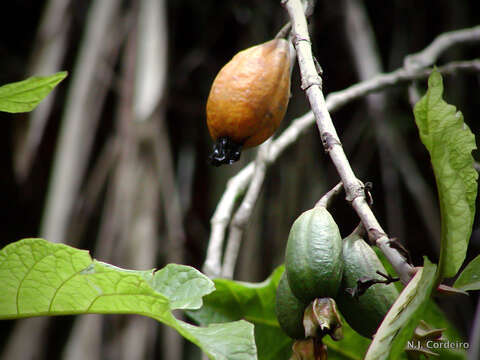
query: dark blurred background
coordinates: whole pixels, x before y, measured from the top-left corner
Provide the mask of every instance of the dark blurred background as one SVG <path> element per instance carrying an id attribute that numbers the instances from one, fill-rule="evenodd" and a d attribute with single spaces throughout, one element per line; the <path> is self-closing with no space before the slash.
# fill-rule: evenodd
<path id="1" fill-rule="evenodd" d="M 3 4 L 0 19 L 0 84 L 17 81 L 32 75 L 46 75 L 66 69 L 70 75 L 33 114 L 1 114 L 0 153 L 2 166 L 0 185 L 3 190 L 1 246 L 25 237 L 42 237 L 89 250 L 97 258 L 124 268 L 148 269 L 176 261 L 202 269 L 210 232 L 210 220 L 228 180 L 255 157 L 255 150 L 245 150 L 239 163 L 215 169 L 206 162 L 212 145 L 205 123 L 205 105 L 211 83 L 219 70 L 237 51 L 271 39 L 287 20 L 279 1 L 231 0 L 120 1 L 20 0 Z M 439 226 L 435 184 L 427 152 L 419 140 L 405 83 L 381 92 L 380 107 L 373 108 L 367 97 L 350 103 L 331 115 L 357 177 L 373 183 L 374 212 L 389 235 L 398 238 L 408 247 L 415 265 L 421 264 L 423 254 L 436 261 L 438 256 Z M 150 319 L 131 316 L 90 316 L 0 322 L 0 359 L 194 359 L 200 356 L 195 348 Z M 317 129 L 312 126 L 295 145 L 288 148 L 268 170 L 266 181 L 245 234 L 234 278 L 249 281 L 262 281 L 281 262 L 291 222 L 340 180 L 323 150 Z M 373 34 L 382 73 L 402 67 L 405 56 L 425 48 L 439 33 L 480 25 L 480 8 L 477 1 L 355 0 Z M 362 79 L 353 45 L 358 35 L 348 26 L 350 0 L 318 1 L 309 22 L 314 53 L 324 70 L 324 94 L 346 88 Z M 467 123 L 479 141 L 480 75 L 471 73 L 445 76 L 445 98 L 463 112 Z M 462 335 L 468 336 L 478 294 L 441 300 L 441 304 Z M 280 132 L 297 117 L 310 111 L 295 66 L 292 79 L 292 98 Z M 356 226 L 358 218 L 341 195 L 331 209 L 344 236 Z M 437 65 L 456 60 L 480 58 L 480 43 L 453 47 L 440 58 Z M 467 260 L 480 254 L 480 234 L 477 215 Z M 140 82 L 154 79 L 152 87 L 141 90 Z M 425 81 L 421 81 L 418 88 L 425 90 Z M 145 20 L 154 13 L 152 22 Z"/>

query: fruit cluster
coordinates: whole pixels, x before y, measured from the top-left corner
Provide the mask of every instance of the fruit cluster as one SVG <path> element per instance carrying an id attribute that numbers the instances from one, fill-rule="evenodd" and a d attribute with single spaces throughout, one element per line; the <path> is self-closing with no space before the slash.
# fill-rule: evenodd
<path id="1" fill-rule="evenodd" d="M 351 327 L 361 335 L 370 338 L 374 335 L 382 320 L 399 295 L 398 291 L 392 282 L 377 280 L 380 274 L 386 274 L 386 270 L 373 250 L 356 231 L 342 241 L 338 226 L 326 208 L 318 206 L 301 214 L 292 226 L 287 243 L 285 265 L 286 269 L 277 288 L 276 311 L 279 324 L 286 334 L 295 339 L 304 339 L 308 337 L 320 338 L 329 333 L 334 339 L 338 338 L 338 329 L 340 320 L 336 312 L 336 304 L 340 312 Z M 319 322 L 316 330 L 312 332 L 310 325 L 312 321 L 311 305 L 313 304 L 314 322 Z M 317 299 L 331 298 L 328 306 L 320 308 Z M 368 286 L 357 292 L 359 281 L 371 281 Z M 331 316 L 325 321 L 325 314 L 321 320 L 317 314 L 324 312 Z"/>

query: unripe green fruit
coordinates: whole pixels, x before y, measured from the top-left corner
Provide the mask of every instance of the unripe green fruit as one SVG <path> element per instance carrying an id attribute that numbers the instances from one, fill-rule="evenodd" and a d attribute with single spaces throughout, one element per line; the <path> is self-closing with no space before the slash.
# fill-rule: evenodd
<path id="1" fill-rule="evenodd" d="M 280 326 L 285 333 L 292 338 L 297 339 L 301 339 L 305 338 L 305 333 L 303 323 L 303 318 L 305 309 L 308 305 L 294 296 L 291 290 L 288 282 L 286 273 L 284 272 L 281 278 L 277 289 L 275 309 L 277 318 Z"/>
<path id="2" fill-rule="evenodd" d="M 342 250 L 342 241 L 338 227 L 331 215 L 324 207 L 316 207 L 301 214 L 294 223 L 290 231 L 287 244 L 285 265 L 290 287 L 294 295 L 304 302 L 309 303 L 315 298 L 324 297 L 336 297 L 341 281 L 343 267 Z"/>
<path id="3" fill-rule="evenodd" d="M 346 290 L 348 288 L 353 289 L 357 284 L 357 280 L 363 277 L 370 279 L 383 279 L 375 272 L 378 271 L 388 274 L 375 252 L 358 234 L 353 234 L 343 240 L 343 251 L 344 267 L 341 288 L 337 297 L 337 304 L 340 311 L 350 326 L 361 335 L 370 338 L 374 335 L 386 314 L 400 294 L 393 283 L 387 285 L 382 283 L 372 285 L 361 295 L 357 298 L 352 297 Z"/>

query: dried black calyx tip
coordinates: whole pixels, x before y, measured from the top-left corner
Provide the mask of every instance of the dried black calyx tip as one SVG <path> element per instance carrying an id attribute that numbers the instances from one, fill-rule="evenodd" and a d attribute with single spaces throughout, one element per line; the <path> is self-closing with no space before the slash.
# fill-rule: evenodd
<path id="1" fill-rule="evenodd" d="M 210 163 L 215 166 L 219 166 L 225 164 L 232 164 L 240 159 L 242 145 L 235 142 L 228 137 L 221 137 L 217 139 L 217 140 L 213 148 L 213 151 L 209 158 Z"/>

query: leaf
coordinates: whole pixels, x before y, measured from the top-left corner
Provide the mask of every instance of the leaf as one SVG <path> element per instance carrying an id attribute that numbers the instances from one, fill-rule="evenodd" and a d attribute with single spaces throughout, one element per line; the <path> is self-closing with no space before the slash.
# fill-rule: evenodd
<path id="1" fill-rule="evenodd" d="M 249 360 L 257 358 L 253 335 L 253 326 L 245 321 L 211 325 L 207 327 L 197 327 L 176 319 L 171 312 L 174 309 L 199 309 L 202 305 L 202 297 L 215 290 L 212 281 L 198 271 L 188 266 L 171 264 L 156 272 L 152 270 L 144 271 L 126 270 L 92 259 L 87 251 L 76 249 L 63 244 L 50 243 L 42 239 L 25 239 L 6 246 L 0 252 L 0 281 L 2 288 L 0 295 L 0 319 L 9 319 L 36 316 L 100 313 L 105 314 L 139 314 L 153 318 L 172 327 L 207 353 L 211 359 L 228 359 Z"/>
<path id="2" fill-rule="evenodd" d="M 465 291 L 472 290 L 480 290 L 480 254 L 468 264 L 462 272 L 454 283 L 454 287 L 458 288 Z"/>
<path id="3" fill-rule="evenodd" d="M 414 330 L 417 325 L 423 316 L 425 308 L 429 300 L 434 285 L 436 265 L 431 263 L 425 257 L 424 262 L 424 267 L 418 270 L 416 274 L 410 281 L 404 289 L 382 322 L 366 354 L 365 360 L 397 359 L 404 350 L 407 341 L 411 339 Z"/>
<path id="4" fill-rule="evenodd" d="M 455 329 L 454 325 L 449 322 L 445 315 L 432 298 L 430 298 L 421 317 L 421 319 L 425 321 L 434 328 L 438 329 L 442 328 L 447 329 L 443 332 L 443 336 L 450 342 L 455 343 L 466 341 L 460 335 L 458 331 Z M 435 350 L 441 357 L 441 359 L 450 360 L 455 360 L 466 359 L 466 355 L 464 351 L 462 352 L 452 348 L 444 348 Z M 387 273 L 394 277 L 398 277 L 398 276 L 390 263 L 380 249 L 373 247 L 376 253 L 387 271 Z M 405 286 L 399 281 L 394 283 L 400 292 L 401 292 Z"/>
<path id="5" fill-rule="evenodd" d="M 276 288 L 284 270 L 283 266 L 276 269 L 269 278 L 260 283 L 253 283 L 233 281 L 225 279 L 218 279 L 214 280 L 216 291 L 210 294 L 204 298 L 204 305 L 200 310 L 187 312 L 190 317 L 202 325 L 232 321 L 244 319 L 255 324 L 255 337 L 259 359 L 263 360 L 270 359 L 289 359 L 292 341 L 280 330 L 274 311 Z"/>
<path id="6" fill-rule="evenodd" d="M 31 77 L 25 80 L 0 86 L 0 111 L 15 113 L 28 112 L 33 110 L 68 74 L 65 70 L 49 76 L 45 76 Z"/>
<path id="7" fill-rule="evenodd" d="M 468 127 L 464 122 L 462 113 L 453 106 L 448 104 L 442 99 L 443 89 L 442 77 L 437 71 L 433 71 L 428 80 L 428 90 L 424 97 L 417 103 L 414 109 L 415 118 L 421 139 L 429 152 L 437 185 L 442 223 L 442 233 L 440 258 L 437 273 L 437 280 L 438 284 L 444 277 L 454 277 L 464 261 L 472 227 L 475 210 L 475 201 L 477 194 L 477 182 L 478 174 L 474 168 L 471 152 L 476 149 L 475 138 Z"/>
<path id="8" fill-rule="evenodd" d="M 187 314 L 200 324 L 205 325 L 213 323 L 244 319 L 251 322 L 255 325 L 255 337 L 259 360 L 288 360 L 291 354 L 291 346 L 293 342 L 280 328 L 275 313 L 275 305 L 276 289 L 281 276 L 284 271 L 284 266 L 280 266 L 265 281 L 258 283 L 241 282 L 223 279 L 214 280 L 217 290 L 204 298 L 204 305 L 200 310 L 191 311 Z M 368 347 L 370 340 L 362 337 L 356 333 L 344 322 L 344 339 L 339 342 L 335 342 L 328 338 L 323 338 L 328 347 L 329 359 L 346 359 L 361 360 Z"/>

